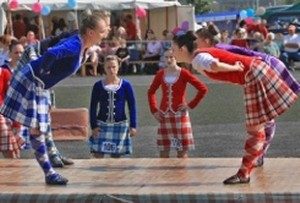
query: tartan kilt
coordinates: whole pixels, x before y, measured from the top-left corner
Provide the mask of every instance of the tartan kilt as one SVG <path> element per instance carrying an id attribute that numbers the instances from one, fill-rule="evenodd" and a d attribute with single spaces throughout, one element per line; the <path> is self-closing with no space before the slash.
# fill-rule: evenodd
<path id="1" fill-rule="evenodd" d="M 131 138 L 129 134 L 129 125 L 127 121 L 120 122 L 116 123 L 107 123 L 102 121 L 98 121 L 98 125 L 100 129 L 99 135 L 95 138 L 91 135 L 89 139 L 89 144 L 91 153 L 97 153 L 108 154 L 121 155 L 132 154 L 132 143 Z"/>
<path id="2" fill-rule="evenodd" d="M 273 66 L 271 66 L 272 69 L 276 71 L 280 78 L 285 81 L 285 82 L 289 87 L 295 94 L 299 94 L 300 92 L 300 85 L 298 81 L 295 78 L 289 71 L 283 62 L 273 56 L 269 56 L 266 60 L 269 65 L 273 64 Z"/>
<path id="3" fill-rule="evenodd" d="M 11 83 L 9 88 L 5 99 L 4 104 L 0 109 L 0 113 L 11 120 L 19 122 L 20 124 L 30 128 L 38 128 L 42 132 L 47 132 L 47 124 L 49 121 L 49 106 L 50 102 L 48 92 L 43 89 L 44 85 L 42 81 L 35 77 L 31 67 L 29 63 L 15 73 L 11 80 Z"/>
<path id="4" fill-rule="evenodd" d="M 270 121 L 283 113 L 291 107 L 296 101 L 297 97 L 298 97 L 280 76 L 269 66 L 265 62 L 258 60 L 253 60 L 251 67 L 245 77 L 244 94 L 246 113 L 246 126 L 258 125 Z"/>
<path id="5" fill-rule="evenodd" d="M 158 148 L 161 152 L 162 151 L 173 149 L 180 151 L 187 150 L 191 150 L 195 148 L 194 141 L 191 124 L 189 114 L 187 110 L 185 111 L 179 111 L 175 113 L 168 111 L 164 113 L 161 113 L 161 118 L 158 129 L 157 142 Z"/>
<path id="6" fill-rule="evenodd" d="M 14 134 L 12 130 L 12 121 L 6 118 L 2 115 L 0 115 L 0 151 L 18 151 L 23 148 L 24 142 L 24 141 L 21 136 L 17 135 L 19 134 Z"/>

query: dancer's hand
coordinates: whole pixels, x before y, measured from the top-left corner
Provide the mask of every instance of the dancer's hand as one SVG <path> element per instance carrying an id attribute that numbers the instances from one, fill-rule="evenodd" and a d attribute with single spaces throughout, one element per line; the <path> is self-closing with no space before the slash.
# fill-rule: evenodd
<path id="1" fill-rule="evenodd" d="M 130 128 L 130 132 L 129 132 L 131 137 L 133 137 L 137 135 L 137 131 L 136 128 Z"/>
<path id="2" fill-rule="evenodd" d="M 18 127 L 14 127 L 13 126 L 12 131 L 14 135 L 18 135 L 20 132 L 20 128 Z"/>
<path id="3" fill-rule="evenodd" d="M 241 61 L 237 61 L 234 66 L 236 67 L 236 71 L 240 71 L 240 72 L 244 71 L 244 65 Z"/>
<path id="4" fill-rule="evenodd" d="M 153 115 L 156 120 L 159 121 L 161 120 L 160 112 L 158 111 L 153 114 Z"/>
<path id="5" fill-rule="evenodd" d="M 95 127 L 92 131 L 92 135 L 94 139 L 95 138 L 99 135 L 100 129 L 98 126 L 96 129 Z"/>
<path id="6" fill-rule="evenodd" d="M 189 108 L 187 104 L 183 104 L 178 107 L 178 111 L 187 111 Z"/>

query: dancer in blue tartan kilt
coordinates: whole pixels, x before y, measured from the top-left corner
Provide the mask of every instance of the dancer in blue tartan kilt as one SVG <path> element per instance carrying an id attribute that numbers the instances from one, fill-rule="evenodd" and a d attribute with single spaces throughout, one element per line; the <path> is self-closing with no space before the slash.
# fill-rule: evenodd
<path id="1" fill-rule="evenodd" d="M 105 154 L 109 154 L 112 157 L 117 158 L 122 155 L 131 154 L 132 150 L 131 136 L 136 136 L 136 104 L 133 89 L 129 81 L 122 79 L 118 77 L 119 64 L 117 56 L 113 55 L 108 55 L 105 60 L 105 68 L 106 78 L 95 83 L 92 92 L 90 106 L 90 125 L 92 129 L 92 134 L 89 140 L 90 149 L 95 158 L 103 158 Z M 129 123 L 128 123 L 125 111 L 125 104 L 128 103 L 129 113 Z"/>
<path id="2" fill-rule="evenodd" d="M 14 75 L 7 93 L 4 103 L 0 110 L 1 114 L 10 119 L 30 128 L 30 140 L 32 147 L 35 151 L 35 155 L 38 162 L 44 172 L 46 184 L 53 185 L 63 185 L 67 184 L 68 180 L 59 174 L 53 169 L 49 160 L 45 143 L 45 134 L 47 133 L 49 120 L 49 99 L 45 90 L 51 88 L 60 81 L 77 72 L 85 58 L 85 50 L 90 47 L 101 42 L 101 40 L 107 36 L 110 30 L 109 15 L 103 12 L 96 15 L 87 15 L 83 18 L 80 29 L 80 34 L 75 35 L 68 38 L 61 43 L 47 50 L 42 56 L 19 69 Z"/>
<path id="3" fill-rule="evenodd" d="M 35 44 L 27 46 L 22 55 L 17 66 L 17 69 L 21 68 L 32 61 L 37 59 L 45 53 L 49 48 L 54 46 L 62 40 L 71 36 L 78 33 L 78 30 L 73 32 L 64 32 L 57 36 L 51 36 L 38 42 Z M 48 126 L 45 135 L 45 140 L 50 162 L 53 167 L 64 167 L 64 165 L 71 165 L 75 163 L 72 160 L 66 157 L 62 156 L 55 144 L 53 137 L 51 126 L 51 119 L 49 118 Z M 30 139 L 30 135 L 29 130 L 26 126 L 21 126 L 21 136 L 25 139 L 26 143 L 24 149 L 31 149 Z M 49 104 L 49 111 L 51 110 L 52 102 L 50 90 L 45 88 L 44 90 L 47 95 Z"/>

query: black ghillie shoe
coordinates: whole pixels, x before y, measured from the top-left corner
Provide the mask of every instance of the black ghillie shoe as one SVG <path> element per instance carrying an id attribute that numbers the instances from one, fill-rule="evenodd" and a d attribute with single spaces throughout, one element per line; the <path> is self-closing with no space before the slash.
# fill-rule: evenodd
<path id="1" fill-rule="evenodd" d="M 57 168 L 62 168 L 64 165 L 63 161 L 61 159 L 58 155 L 53 155 L 49 157 L 50 162 L 52 166 L 52 167 Z"/>
<path id="2" fill-rule="evenodd" d="M 71 159 L 66 157 L 61 157 L 61 160 L 64 165 L 73 165 L 74 163 L 75 162 Z"/>
<path id="3" fill-rule="evenodd" d="M 56 173 L 45 177 L 46 184 L 49 185 L 66 185 L 68 183 L 68 179 L 67 179 L 60 175 Z"/>
<path id="4" fill-rule="evenodd" d="M 236 175 L 234 175 L 223 181 L 224 184 L 226 185 L 241 184 L 245 184 L 250 182 L 250 177 L 246 178 L 239 177 L 236 173 Z"/>

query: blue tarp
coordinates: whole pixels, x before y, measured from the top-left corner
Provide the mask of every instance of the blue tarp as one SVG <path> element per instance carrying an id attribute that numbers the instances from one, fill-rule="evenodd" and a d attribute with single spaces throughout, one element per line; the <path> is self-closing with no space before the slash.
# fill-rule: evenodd
<path id="1" fill-rule="evenodd" d="M 238 14 L 239 16 L 239 11 L 227 11 L 223 12 L 217 12 L 204 14 L 198 15 L 196 15 L 196 21 L 197 23 L 213 21 L 218 21 L 233 20 L 237 19 Z"/>

